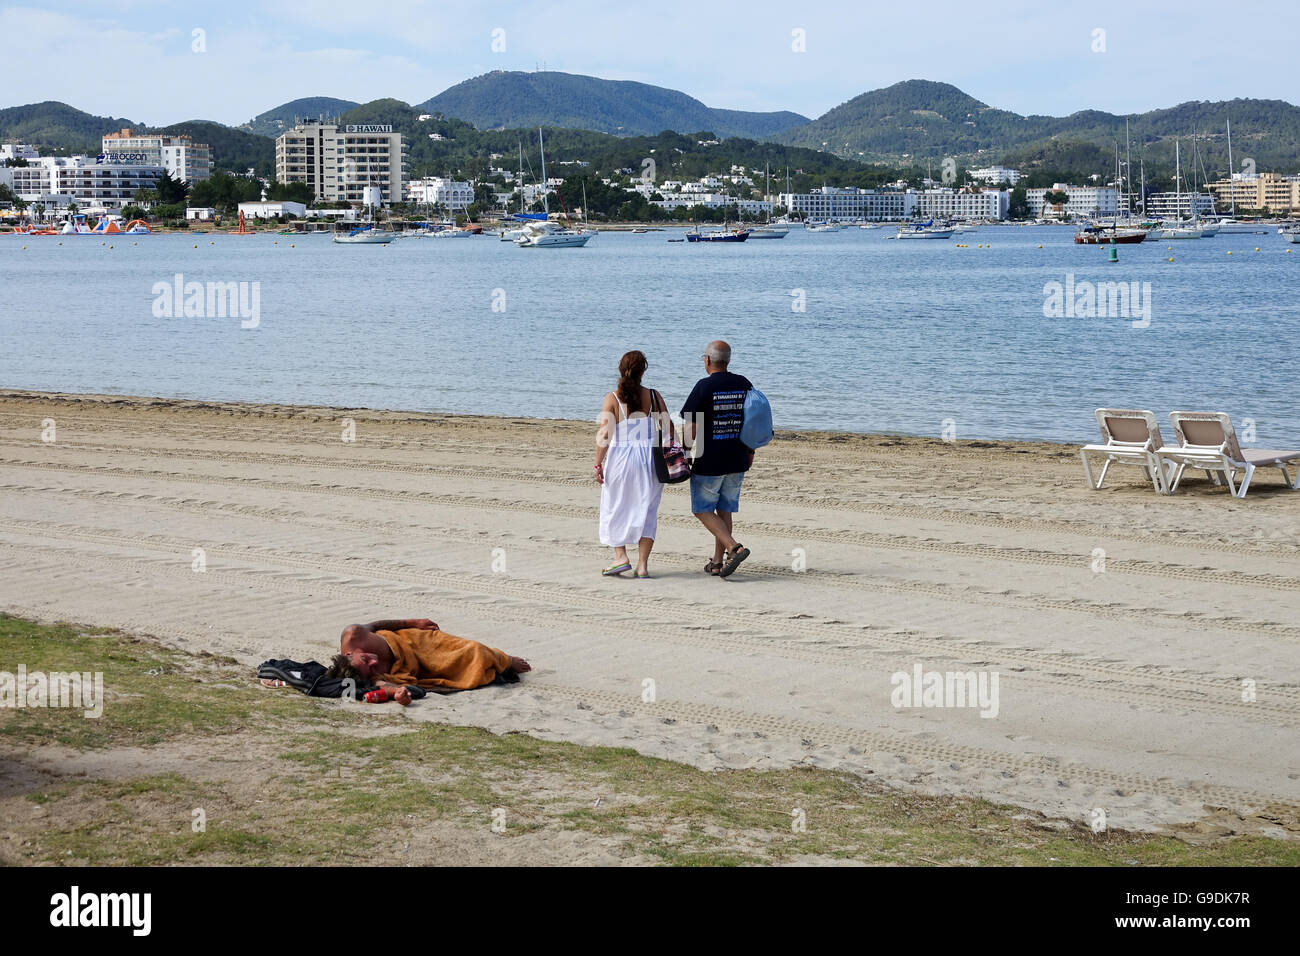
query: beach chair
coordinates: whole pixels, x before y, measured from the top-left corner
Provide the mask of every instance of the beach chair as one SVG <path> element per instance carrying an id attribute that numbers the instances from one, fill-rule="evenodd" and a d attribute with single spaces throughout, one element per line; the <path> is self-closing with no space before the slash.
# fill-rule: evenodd
<path id="1" fill-rule="evenodd" d="M 1300 458 L 1300 452 L 1240 448 L 1230 417 L 1227 413 L 1174 411 L 1170 417 L 1179 445 L 1160 448 L 1156 454 L 1175 469 L 1168 493 L 1174 494 L 1186 467 L 1202 470 L 1217 484 L 1222 473 L 1231 493 L 1238 498 L 1245 497 L 1257 467 L 1277 467 L 1282 473 L 1286 484 L 1293 490 L 1300 490 L 1300 469 L 1293 484 L 1284 463 Z M 1236 471 L 1244 472 L 1239 487 L 1233 487 Z"/>
<path id="2" fill-rule="evenodd" d="M 1166 493 L 1167 479 L 1156 453 L 1164 444 L 1156 417 L 1150 410 L 1112 409 L 1101 408 L 1095 412 L 1103 443 L 1085 445 L 1080 452 L 1086 478 L 1091 488 L 1099 490 L 1112 464 L 1126 464 L 1145 468 L 1156 492 Z M 1099 477 L 1094 482 L 1089 455 L 1105 455 L 1106 460 Z"/>

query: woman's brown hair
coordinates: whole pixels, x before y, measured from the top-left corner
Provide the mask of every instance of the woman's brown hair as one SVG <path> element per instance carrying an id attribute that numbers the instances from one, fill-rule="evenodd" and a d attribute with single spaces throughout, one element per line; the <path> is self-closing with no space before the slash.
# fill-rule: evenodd
<path id="1" fill-rule="evenodd" d="M 627 406 L 629 414 L 634 411 L 640 411 L 641 397 L 640 393 L 641 381 L 648 364 L 645 355 L 637 349 L 624 354 L 619 364 L 620 379 L 616 392 L 617 398 Z"/>

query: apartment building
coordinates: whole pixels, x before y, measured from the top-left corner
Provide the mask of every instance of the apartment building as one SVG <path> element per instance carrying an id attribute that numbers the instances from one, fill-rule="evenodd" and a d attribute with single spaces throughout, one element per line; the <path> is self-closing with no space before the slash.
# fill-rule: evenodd
<path id="1" fill-rule="evenodd" d="M 83 211 L 101 210 L 110 211 L 131 203 L 137 190 L 143 188 L 155 189 L 164 172 L 164 166 L 135 163 L 117 163 L 99 162 L 84 156 L 68 157 L 46 157 L 30 160 L 28 166 L 11 168 L 14 193 L 29 203 L 42 202 L 50 209 L 65 207 L 73 202 Z"/>
<path id="2" fill-rule="evenodd" d="M 385 204 L 401 201 L 405 194 L 404 189 L 407 146 L 400 133 L 385 124 L 345 124 L 302 121 L 276 138 L 276 179 L 281 182 L 304 182 L 319 201 L 345 201 L 360 205 L 365 201 L 365 187 L 378 187 Z"/>
<path id="3" fill-rule="evenodd" d="M 910 191 L 879 191 L 849 187 L 824 186 L 809 193 L 778 195 L 778 203 L 784 206 L 793 214 L 813 219 L 844 220 L 895 221 L 911 218 L 916 211 L 917 193 Z"/>
<path id="4" fill-rule="evenodd" d="M 957 190 L 941 188 L 924 190 L 916 194 L 916 205 L 915 212 L 917 216 L 965 220 L 1001 220 L 1006 218 L 1009 210 L 1010 192 L 1003 190 Z"/>
<path id="5" fill-rule="evenodd" d="M 1300 175 L 1287 176 L 1272 172 L 1250 175 L 1236 174 L 1230 179 L 1208 184 L 1206 188 L 1213 193 L 1220 209 L 1227 210 L 1234 205 L 1239 209 L 1266 209 L 1275 214 L 1290 215 L 1300 214 Z"/>
<path id="6" fill-rule="evenodd" d="M 474 190 L 470 182 L 456 181 L 441 177 L 427 177 L 410 181 L 406 187 L 406 197 L 408 202 L 420 205 L 441 206 L 453 212 L 464 211 L 474 200 Z"/>
<path id="7" fill-rule="evenodd" d="M 129 128 L 125 128 L 116 133 L 105 134 L 100 141 L 104 163 L 133 164 L 164 167 L 173 179 L 184 181 L 192 185 L 211 178 L 213 166 L 212 153 L 210 145 L 192 142 L 191 136 L 138 133 Z"/>
<path id="8" fill-rule="evenodd" d="M 1035 218 L 1049 218 L 1057 213 L 1056 207 L 1045 202 L 1045 194 L 1062 191 L 1069 198 L 1060 211 L 1071 217 L 1099 217 L 1114 216 L 1120 213 L 1120 194 L 1117 186 L 1080 186 L 1058 183 L 1049 188 L 1026 189 L 1026 199 L 1030 215 Z"/>

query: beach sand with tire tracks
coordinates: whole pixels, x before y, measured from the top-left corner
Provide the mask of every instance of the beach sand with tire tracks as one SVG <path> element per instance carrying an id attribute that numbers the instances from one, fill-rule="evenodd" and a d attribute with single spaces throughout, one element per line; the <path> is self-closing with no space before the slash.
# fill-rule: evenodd
<path id="1" fill-rule="evenodd" d="M 1283 489 L 1279 474 L 1260 472 L 1243 502 L 1203 478 L 1187 478 L 1176 497 L 1157 496 L 1136 469 L 1119 469 L 1100 493 L 1087 489 L 1075 446 L 818 433 L 779 433 L 746 477 L 736 535 L 754 554 L 727 582 L 700 573 L 712 544 L 691 514 L 685 485 L 666 488 L 651 580 L 601 578 L 609 553 L 597 543 L 598 486 L 590 479 L 594 423 L 32 392 L 0 391 L 0 610 L 41 620 L 61 619 L 128 629 L 189 650 L 227 654 L 252 667 L 267 657 L 328 659 L 345 624 L 387 617 L 430 616 L 445 629 L 529 658 L 536 669 L 517 685 L 418 701 L 404 716 L 589 744 L 617 745 L 707 768 L 814 766 L 847 770 L 904 789 L 990 798 L 1086 823 L 1101 808 L 1110 827 L 1300 835 L 1300 494 Z M 894 707 L 892 675 L 922 671 L 998 673 L 997 715 L 982 717 L 980 707 Z M 1090 409 L 1080 411 L 1080 440 L 1095 440 Z"/>

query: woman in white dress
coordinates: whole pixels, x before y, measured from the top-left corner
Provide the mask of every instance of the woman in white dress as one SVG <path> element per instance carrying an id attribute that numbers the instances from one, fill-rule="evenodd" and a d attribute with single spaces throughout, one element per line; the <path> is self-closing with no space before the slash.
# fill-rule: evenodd
<path id="1" fill-rule="evenodd" d="M 607 576 L 620 575 L 632 569 L 636 578 L 648 578 L 648 561 L 657 531 L 657 514 L 664 488 L 656 474 L 652 453 L 656 440 L 655 417 L 650 412 L 664 413 L 667 407 L 659 393 L 643 386 L 640 382 L 648 364 L 644 353 L 635 350 L 624 354 L 619 365 L 620 379 L 616 390 L 605 395 L 597 437 L 595 480 L 602 485 L 599 531 L 601 543 L 614 549 L 614 563 L 601 572 Z M 636 546 L 638 554 L 634 569 L 627 548 Z"/>

